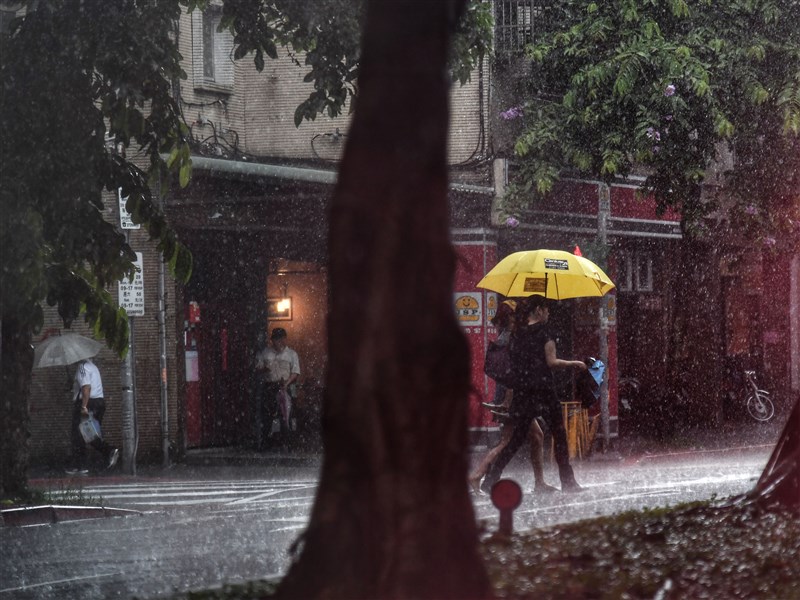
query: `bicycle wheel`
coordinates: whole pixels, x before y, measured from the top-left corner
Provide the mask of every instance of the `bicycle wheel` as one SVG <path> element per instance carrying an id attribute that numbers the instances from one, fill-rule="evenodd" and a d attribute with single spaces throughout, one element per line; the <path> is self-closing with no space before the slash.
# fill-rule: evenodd
<path id="1" fill-rule="evenodd" d="M 749 395 L 747 399 L 746 404 L 749 415 L 755 420 L 763 422 L 769 421 L 774 415 L 774 406 L 770 398 L 759 394 Z"/>

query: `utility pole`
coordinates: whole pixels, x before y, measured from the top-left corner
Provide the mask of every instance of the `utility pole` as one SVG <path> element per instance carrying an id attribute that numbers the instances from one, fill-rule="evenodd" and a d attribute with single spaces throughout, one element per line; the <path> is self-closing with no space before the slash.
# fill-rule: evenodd
<path id="1" fill-rule="evenodd" d="M 163 253 L 160 253 L 158 277 L 158 315 L 160 362 L 160 393 L 161 415 L 162 459 L 162 466 L 165 468 L 170 466 L 169 441 L 168 386 L 167 352 L 166 333 L 166 303 L 165 266 Z M 163 212 L 163 198 L 160 205 Z"/>
<path id="2" fill-rule="evenodd" d="M 125 474 L 136 475 L 136 457 L 138 442 L 138 432 L 135 390 L 135 329 L 134 325 L 135 317 L 144 315 L 144 297 L 142 269 L 143 261 L 141 253 L 137 252 L 136 266 L 139 271 L 129 280 L 120 281 L 118 285 L 119 294 L 118 299 L 119 305 L 125 309 L 128 315 L 129 331 L 128 350 L 120 368 L 122 432 L 122 469 Z M 139 229 L 140 225 L 133 223 L 126 208 L 126 197 L 122 196 L 121 187 L 118 191 L 120 227 L 125 237 L 126 243 L 130 246 L 130 231 Z"/>
<path id="3" fill-rule="evenodd" d="M 130 475 L 136 475 L 136 425 L 135 402 L 135 391 L 133 371 L 133 353 L 134 317 L 129 317 L 129 330 L 128 351 L 121 365 L 120 375 L 121 385 L 122 447 L 122 468 L 124 473 Z"/>
<path id="4" fill-rule="evenodd" d="M 607 243 L 608 218 L 610 214 L 610 189 L 608 185 L 601 182 L 598 186 L 598 239 L 601 248 L 605 250 Z M 609 451 L 610 433 L 610 417 L 609 406 L 608 377 L 604 377 L 601 387 L 600 406 L 601 428 L 603 439 L 602 449 L 603 453 Z M 603 296 L 601 308 L 599 312 L 599 347 L 600 359 L 607 367 L 608 363 L 608 319 L 606 298 Z"/>
<path id="5" fill-rule="evenodd" d="M 166 295 L 165 272 L 165 260 L 163 252 L 159 252 L 158 286 L 158 312 L 157 316 L 159 336 L 160 376 L 161 437 L 162 443 L 162 465 L 165 469 L 170 466 L 169 441 L 168 385 L 167 343 L 166 336 Z M 159 183 L 157 183 L 155 191 L 159 200 L 159 210 L 164 213 L 164 197 Z"/>

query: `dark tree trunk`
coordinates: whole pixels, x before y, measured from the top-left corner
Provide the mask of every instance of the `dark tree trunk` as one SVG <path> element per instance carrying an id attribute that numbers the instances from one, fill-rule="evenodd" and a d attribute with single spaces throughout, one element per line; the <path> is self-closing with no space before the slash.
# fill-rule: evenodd
<path id="1" fill-rule="evenodd" d="M 281 584 L 278 595 L 289 598 L 481 598 L 489 596 L 488 580 L 477 550 L 478 535 L 467 487 L 467 416 L 469 381 L 468 347 L 455 319 L 452 303 L 454 252 L 449 242 L 446 153 L 449 118 L 446 66 L 449 37 L 464 0 L 374 0 L 369 3 L 359 80 L 360 94 L 331 210 L 329 360 L 323 419 L 325 458 L 316 500 L 298 558 Z"/>
<path id="2" fill-rule="evenodd" d="M 11 319 L 4 319 L 2 323 L 0 342 L 0 359 L 2 366 L 0 381 L 0 497 L 6 498 L 23 497 L 27 494 L 27 472 L 29 461 L 29 444 L 30 428 L 29 403 L 31 372 L 33 360 L 32 337 L 30 330 Z"/>
<path id="3" fill-rule="evenodd" d="M 748 499 L 767 509 L 778 507 L 800 512 L 800 400 L 796 400 L 793 409 L 776 446 L 760 478 L 752 492 L 748 495 Z"/>
<path id="4" fill-rule="evenodd" d="M 715 422 L 721 413 L 722 394 L 716 391 L 722 389 L 722 322 L 719 312 L 721 293 L 718 258 L 712 248 L 705 242 L 684 238 L 679 247 L 679 261 L 671 291 L 672 328 L 668 345 L 666 379 L 662 387 L 667 402 L 678 400 L 673 391 L 684 395 L 683 405 L 665 407 L 672 422 L 666 427 L 683 427 Z"/>

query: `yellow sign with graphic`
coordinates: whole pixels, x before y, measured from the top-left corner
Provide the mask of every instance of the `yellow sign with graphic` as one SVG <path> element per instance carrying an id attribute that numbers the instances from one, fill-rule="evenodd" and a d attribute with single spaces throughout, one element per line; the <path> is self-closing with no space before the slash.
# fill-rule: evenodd
<path id="1" fill-rule="evenodd" d="M 486 320 L 488 324 L 495 316 L 497 312 L 498 306 L 498 297 L 496 293 L 492 292 L 488 292 L 486 295 Z"/>
<path id="2" fill-rule="evenodd" d="M 455 309 L 457 318 L 460 324 L 464 326 L 478 326 L 482 325 L 482 296 L 481 292 L 471 293 L 456 293 L 454 296 Z"/>

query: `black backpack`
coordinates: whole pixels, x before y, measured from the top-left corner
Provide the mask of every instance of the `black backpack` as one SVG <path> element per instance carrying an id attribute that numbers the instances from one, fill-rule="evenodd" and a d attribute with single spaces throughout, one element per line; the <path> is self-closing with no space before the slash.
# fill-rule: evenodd
<path id="1" fill-rule="evenodd" d="M 495 342 L 490 342 L 486 351 L 484 365 L 484 373 L 498 383 L 506 387 L 513 387 L 513 376 L 510 349 L 511 344 L 499 345 Z"/>

